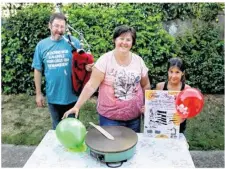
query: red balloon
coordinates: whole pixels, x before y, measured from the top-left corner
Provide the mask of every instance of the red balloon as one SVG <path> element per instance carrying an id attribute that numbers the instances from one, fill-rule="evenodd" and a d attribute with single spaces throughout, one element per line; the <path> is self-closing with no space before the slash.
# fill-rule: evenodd
<path id="1" fill-rule="evenodd" d="M 183 118 L 190 118 L 194 117 L 201 112 L 202 109 L 204 104 L 204 100 L 203 96 L 200 91 L 194 88 L 187 88 L 179 93 L 176 99 L 176 109 L 179 115 Z"/>

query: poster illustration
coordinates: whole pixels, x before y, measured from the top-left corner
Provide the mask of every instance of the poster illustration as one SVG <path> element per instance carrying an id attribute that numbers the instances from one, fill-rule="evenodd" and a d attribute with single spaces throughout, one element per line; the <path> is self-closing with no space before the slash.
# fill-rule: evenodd
<path id="1" fill-rule="evenodd" d="M 145 108 L 144 129 L 144 134 L 151 137 L 158 138 L 166 138 L 179 139 L 180 118 L 176 111 L 175 105 L 176 95 L 180 92 L 178 91 L 173 91 L 153 90 L 146 90 L 145 93 Z"/>

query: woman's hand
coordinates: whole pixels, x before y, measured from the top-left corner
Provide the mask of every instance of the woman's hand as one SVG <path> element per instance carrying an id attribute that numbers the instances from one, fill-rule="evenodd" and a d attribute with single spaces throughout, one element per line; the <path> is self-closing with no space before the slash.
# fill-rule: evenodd
<path id="1" fill-rule="evenodd" d="M 143 115 L 145 111 L 145 106 L 142 106 L 140 110 L 140 111 Z"/>
<path id="2" fill-rule="evenodd" d="M 72 108 L 66 112 L 64 114 L 62 118 L 62 119 L 67 118 L 69 114 L 73 114 L 74 113 L 75 114 L 75 118 L 77 118 L 79 113 L 79 109 L 75 107 Z"/>

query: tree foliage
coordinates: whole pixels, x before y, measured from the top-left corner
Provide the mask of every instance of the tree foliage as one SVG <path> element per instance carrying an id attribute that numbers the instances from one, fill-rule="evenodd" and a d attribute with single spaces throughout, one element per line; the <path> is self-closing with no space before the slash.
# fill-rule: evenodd
<path id="1" fill-rule="evenodd" d="M 84 34 L 86 40 L 91 46 L 91 50 L 96 60 L 104 53 L 113 49 L 112 34 L 115 27 L 119 25 L 126 24 L 135 28 L 137 32 L 137 43 L 131 50 L 143 58 L 149 70 L 149 75 L 153 88 L 157 82 L 166 80 L 167 76 L 166 63 L 169 58 L 177 56 L 182 57 L 187 64 L 187 83 L 194 87 L 198 88 L 205 93 L 223 93 L 223 62 L 223 41 L 219 40 L 218 25 L 214 22 L 218 13 L 224 6 L 218 3 L 181 3 L 174 4 L 162 3 L 158 4 L 154 3 L 103 3 L 99 4 L 95 3 L 73 3 L 62 6 L 63 13 L 67 14 L 69 23 L 72 27 Z M 4 23 L 2 26 L 2 90 L 4 94 L 20 93 L 25 93 L 34 94 L 33 71 L 31 67 L 35 46 L 40 40 L 49 36 L 49 31 L 47 27 L 50 15 L 54 10 L 53 4 L 43 4 L 39 3 L 22 8 L 15 14 L 8 18 L 4 19 Z M 163 22 L 175 19 L 188 19 L 198 20 L 197 24 L 193 24 L 193 28 L 176 37 L 171 36 L 163 27 Z M 79 37 L 75 32 L 73 35 Z"/>

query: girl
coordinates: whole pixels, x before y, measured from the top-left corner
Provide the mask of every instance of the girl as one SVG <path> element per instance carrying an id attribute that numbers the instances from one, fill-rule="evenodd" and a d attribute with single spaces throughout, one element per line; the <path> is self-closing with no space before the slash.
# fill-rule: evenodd
<path id="1" fill-rule="evenodd" d="M 190 88 L 190 86 L 186 84 L 185 83 L 185 67 L 183 61 L 179 58 L 172 58 L 168 60 L 168 64 L 167 68 L 168 72 L 168 80 L 165 82 L 161 82 L 156 85 L 156 90 L 166 90 L 181 91 L 187 88 Z M 184 133 L 184 132 L 186 128 L 186 119 L 182 119 L 181 121 L 180 128 L 180 133 Z"/>

